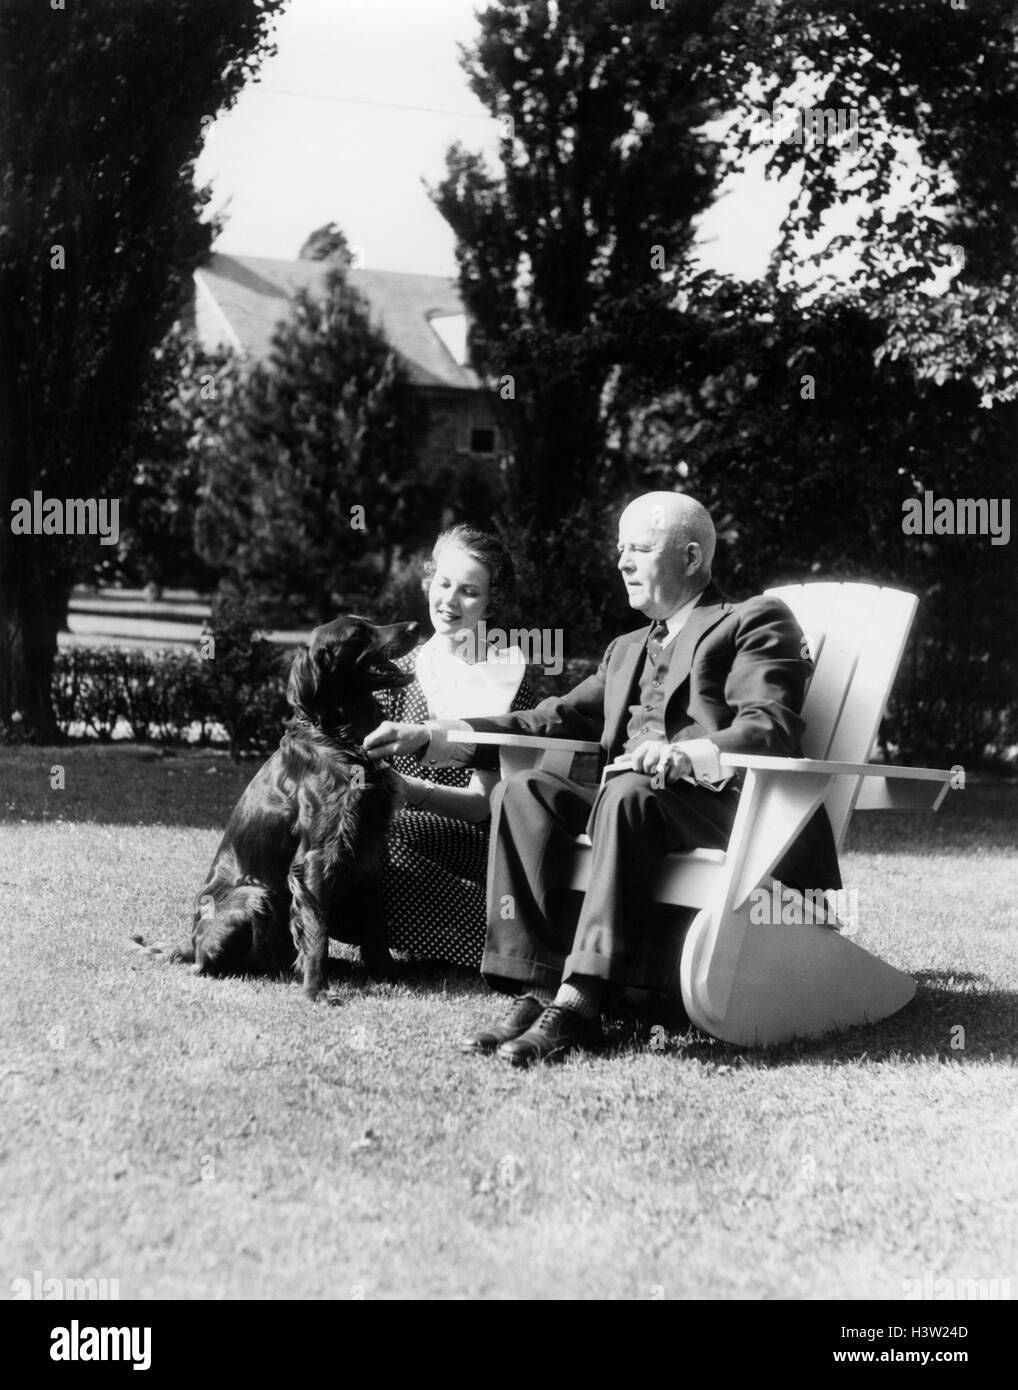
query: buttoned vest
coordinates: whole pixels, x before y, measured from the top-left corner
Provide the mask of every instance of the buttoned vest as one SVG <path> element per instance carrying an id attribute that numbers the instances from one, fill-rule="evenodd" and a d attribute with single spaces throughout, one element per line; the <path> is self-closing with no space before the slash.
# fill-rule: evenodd
<path id="1" fill-rule="evenodd" d="M 648 640 L 645 660 L 639 681 L 637 703 L 629 705 L 630 715 L 624 752 L 630 754 L 639 744 L 652 739 L 666 739 L 665 724 L 665 685 L 671 657 L 678 645 L 677 637 L 665 648 L 660 639 L 668 633 L 665 623 L 656 623 L 652 628 Z"/>

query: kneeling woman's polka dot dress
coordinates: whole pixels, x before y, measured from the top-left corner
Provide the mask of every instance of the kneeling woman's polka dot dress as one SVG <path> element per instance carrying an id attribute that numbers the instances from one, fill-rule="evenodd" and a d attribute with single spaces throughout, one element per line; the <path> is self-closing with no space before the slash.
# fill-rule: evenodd
<path id="1" fill-rule="evenodd" d="M 444 961 L 476 970 L 480 968 L 486 929 L 485 887 L 490 820 L 474 823 L 443 816 L 406 804 L 393 818 L 388 841 L 388 862 L 383 883 L 390 947 L 417 958 Z M 420 723 L 431 717 L 423 690 L 417 680 L 402 689 L 380 693 L 379 700 L 386 720 Z M 467 786 L 472 775 L 469 767 L 435 767 L 419 764 L 414 757 L 395 756 L 391 764 L 397 772 L 444 786 Z M 534 708 L 535 694 L 525 677 L 511 706 L 512 711 Z M 415 670 L 416 654 L 412 653 L 394 663 L 404 670 Z"/>

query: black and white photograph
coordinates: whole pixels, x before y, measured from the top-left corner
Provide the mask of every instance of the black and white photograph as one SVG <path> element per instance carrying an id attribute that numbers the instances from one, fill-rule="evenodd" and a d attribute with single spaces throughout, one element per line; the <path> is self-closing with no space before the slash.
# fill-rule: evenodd
<path id="1" fill-rule="evenodd" d="M 992 0 L 0 0 L 0 1285 L 7 1340 L 38 1374 L 63 1361 L 178 1380 L 191 1363 L 179 1309 L 214 1330 L 218 1371 L 260 1368 L 257 1338 L 298 1337 L 314 1370 L 337 1369 L 307 1310 L 319 1302 L 681 1302 L 708 1336 L 693 1363 L 814 1370 L 850 1363 L 992 1366 L 1018 1289 L 1018 581 L 1010 524 L 1018 445 L 1018 2 Z"/>

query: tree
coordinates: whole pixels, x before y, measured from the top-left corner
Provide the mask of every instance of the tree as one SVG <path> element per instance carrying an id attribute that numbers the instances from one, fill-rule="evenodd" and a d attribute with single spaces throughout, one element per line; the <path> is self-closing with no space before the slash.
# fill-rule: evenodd
<path id="1" fill-rule="evenodd" d="M 739 154 L 764 143 L 772 172 L 800 178 L 764 286 L 711 285 L 709 276 L 686 289 L 703 329 L 697 341 L 700 381 L 688 370 L 689 352 L 663 353 L 673 384 L 650 434 L 686 465 L 688 485 L 718 507 L 732 543 L 725 558 L 739 589 L 812 574 L 869 578 L 917 591 L 922 603 L 897 701 L 898 735 L 914 754 L 976 762 L 989 744 L 999 754 L 1018 734 L 1018 576 L 998 536 L 906 536 L 900 513 L 911 497 L 1008 499 L 1018 421 L 1018 299 L 1016 281 L 1018 188 L 1016 15 L 1010 0 L 970 6 L 794 3 L 752 8 L 731 61 L 742 96 L 730 143 Z M 776 139 L 772 116 L 795 107 L 855 116 L 858 140 Z M 848 191 L 862 201 L 855 235 L 830 239 L 824 221 Z M 795 285 L 805 245 L 822 279 L 805 294 Z M 929 281 L 949 266 L 956 273 L 946 293 L 930 294 Z M 906 173 L 908 199 L 895 203 L 894 184 Z M 855 265 L 833 264 L 842 249 L 854 251 Z"/>
<path id="2" fill-rule="evenodd" d="M 941 746 L 979 747 L 965 700 L 1004 701 L 992 690 L 1016 669 L 1013 638 L 992 614 L 1017 608 L 1006 548 L 957 538 L 952 549 L 912 542 L 902 532 L 902 501 L 931 487 L 944 496 L 1007 498 L 1018 389 L 1018 303 L 1014 277 L 1018 158 L 1014 137 L 1018 74 L 1012 0 L 990 0 L 958 11 L 940 1 L 670 6 L 655 17 L 641 6 L 503 1 L 480 14 L 481 39 L 464 58 L 475 91 L 505 126 L 499 177 L 457 146 L 434 198 L 457 233 L 462 291 L 478 325 L 475 344 L 491 378 L 521 362 L 514 404 L 517 526 L 539 545 L 582 499 L 593 510 L 616 490 L 685 485 L 713 506 L 721 523 L 724 582 L 736 592 L 810 574 L 864 576 L 917 589 L 923 596 L 923 679 L 938 690 Z M 798 184 L 765 280 L 750 286 L 699 272 L 688 255 L 692 215 L 709 203 L 722 172 L 763 146 L 772 173 L 797 175 Z M 851 194 L 861 203 L 858 233 L 832 239 L 826 219 Z M 938 267 L 965 267 L 947 296 L 925 292 Z M 823 139 L 837 113 L 856 118 L 858 140 Z M 785 138 L 783 118 L 809 107 L 810 138 Z M 626 174 L 651 169 L 662 133 L 672 146 L 658 152 L 660 174 L 635 189 Z M 685 208 L 675 202 L 685 158 L 694 171 Z M 801 288 L 803 265 L 820 267 L 820 287 Z M 707 141 L 701 123 L 710 115 L 725 151 Z M 847 246 L 858 265 L 847 274 L 833 259 Z M 911 182 L 896 205 L 892 196 L 904 168 Z M 569 537 L 559 534 L 554 552 L 560 565 Z M 667 250 L 655 263 L 651 242 Z"/>
<path id="3" fill-rule="evenodd" d="M 1018 90 L 1018 17 L 1012 0 L 981 0 L 976 4 L 802 3 L 792 0 L 779 6 L 755 6 L 747 12 L 739 46 L 731 52 L 732 83 L 739 88 L 738 117 L 730 128 L 729 149 L 739 155 L 764 146 L 770 174 L 799 173 L 800 181 L 772 260 L 770 279 L 786 281 L 797 262 L 796 243 L 811 237 L 811 259 L 821 268 L 848 245 L 858 259 L 853 270 L 841 264 L 828 292 L 853 296 L 888 328 L 877 356 L 907 360 L 920 378 L 941 384 L 950 378 L 974 383 L 984 406 L 1018 397 L 1018 142 L 1014 141 Z M 843 113 L 854 121 L 853 139 L 777 138 L 773 114 L 788 116 L 809 102 L 820 112 Z M 858 231 L 852 237 L 825 235 L 824 220 L 848 193 L 863 203 Z M 957 272 L 948 293 L 932 295 L 924 290 L 934 275 L 949 268 Z M 910 182 L 905 201 L 894 185 L 904 177 Z"/>
<path id="4" fill-rule="evenodd" d="M 502 0 L 479 13 L 480 38 L 462 57 L 471 87 L 502 127 L 501 172 L 494 176 L 482 157 L 454 145 L 447 157 L 448 174 L 431 195 L 456 234 L 461 292 L 475 324 L 473 354 L 496 388 L 504 422 L 514 439 L 513 504 L 516 522 L 543 531 L 556 527 L 583 491 L 612 485 L 604 475 L 602 395 L 641 316 L 666 307 L 674 296 L 672 281 L 694 241 L 694 219 L 711 204 L 719 149 L 701 127 L 717 111 L 718 78 L 710 60 L 731 10 L 726 4 L 690 3 L 659 9 L 629 0 Z"/>
<path id="5" fill-rule="evenodd" d="M 127 442 L 144 394 L 153 351 L 164 338 L 189 294 L 191 272 L 207 254 L 214 226 L 201 218 L 210 193 L 193 188 L 194 163 L 217 112 L 229 107 L 270 48 L 269 29 L 285 0 L 160 0 L 159 4 L 125 5 L 116 0 L 56 8 L 20 0 L 0 4 L 0 170 L 5 214 L 0 231 L 0 534 L 0 725 L 9 727 L 18 715 L 23 734 L 44 739 L 55 733 L 49 691 L 57 638 L 74 580 L 94 562 L 96 541 L 78 536 L 11 534 L 12 504 L 16 499 L 112 497 L 130 507 Z"/>
<path id="6" fill-rule="evenodd" d="M 652 376 L 684 354 L 682 384 L 693 389 L 702 365 L 691 355 L 714 301 L 696 299 L 700 280 L 688 259 L 695 215 L 711 203 L 720 174 L 749 151 L 766 146 L 770 172 L 800 175 L 768 276 L 777 284 L 796 279 L 804 236 L 812 258 L 828 265 L 847 239 L 825 234 L 824 218 L 850 193 L 862 203 L 857 272 L 835 292 L 866 297 L 867 312 L 887 325 L 873 350 L 909 360 L 916 371 L 937 381 L 956 374 L 979 385 L 987 402 L 1014 394 L 1018 297 L 1013 279 L 1018 172 L 1012 117 L 1018 98 L 1014 7 L 1010 0 L 991 0 L 946 14 L 943 0 L 911 4 L 861 3 L 649 6 L 580 0 L 501 0 L 479 14 L 480 38 L 463 58 L 473 89 L 502 125 L 501 174 L 493 176 L 482 158 L 454 146 L 434 200 L 457 234 L 461 288 L 475 322 L 474 351 L 504 401 L 505 423 L 516 443 L 513 472 L 517 521 L 551 527 L 583 489 L 603 492 L 625 476 L 625 457 L 607 446 L 612 415 L 632 402 L 639 375 Z M 787 138 L 774 114 L 789 114 L 809 101 L 815 112 L 855 116 L 858 139 Z M 967 282 L 942 303 L 919 291 L 937 268 L 964 257 Z M 891 209 L 907 140 L 917 147 L 907 202 Z M 702 126 L 709 116 L 724 118 L 726 163 Z"/>
<path id="7" fill-rule="evenodd" d="M 742 596 L 780 582 L 850 579 L 882 583 L 916 592 L 921 600 L 915 638 L 898 686 L 899 736 L 913 756 L 972 764 L 989 743 L 1001 750 L 1018 735 L 1018 646 L 1018 577 L 1006 546 L 986 535 L 911 535 L 903 526 L 905 501 L 931 493 L 940 499 L 1009 497 L 1018 403 L 980 410 L 978 387 L 962 379 L 935 383 L 917 374 L 908 361 L 880 353 L 889 329 L 857 299 L 818 298 L 805 307 L 793 291 L 705 278 L 698 294 L 711 302 L 693 349 L 700 366 L 699 379 L 684 378 L 678 350 L 661 372 L 654 401 L 631 412 L 627 440 L 638 487 L 686 487 L 712 510 L 722 538 L 718 566 L 725 591 Z"/>
<path id="8" fill-rule="evenodd" d="M 108 551 L 92 573 L 96 581 L 159 586 L 175 585 L 207 590 L 215 586 L 215 574 L 194 550 L 194 532 L 201 480 L 200 460 L 194 443 L 203 436 L 205 418 L 214 410 L 220 382 L 228 375 L 234 362 L 230 348 L 205 351 L 188 331 L 176 325 L 155 353 L 151 382 L 130 438 L 130 504 L 120 528 L 120 542 L 115 551 Z"/>
<path id="9" fill-rule="evenodd" d="M 798 168 L 804 179 L 790 211 L 777 257 L 787 260 L 792 240 L 800 231 L 815 235 L 827 210 L 845 199 L 847 189 L 866 203 L 858 244 L 863 259 L 856 279 L 893 287 L 926 280 L 951 254 L 945 242 L 963 250 L 968 277 L 981 282 L 997 279 L 1013 267 L 1018 223 L 1018 149 L 1014 137 L 1018 74 L 1015 41 L 1018 23 L 1013 0 L 981 0 L 957 6 L 926 0 L 910 4 L 880 0 L 786 0 L 781 4 L 748 7 L 728 59 L 731 83 L 740 93 L 734 136 L 740 150 L 766 144 L 770 171 L 779 174 Z M 761 117 L 808 101 L 822 110 L 842 110 L 856 117 L 855 139 L 775 139 L 773 125 Z M 913 141 L 920 159 L 911 166 L 910 196 L 895 215 L 889 215 L 888 195 L 902 166 L 903 140 Z"/>
<path id="10" fill-rule="evenodd" d="M 265 612 L 287 625 L 326 620 L 349 589 L 361 590 L 387 570 L 394 545 L 419 540 L 421 529 L 436 521 L 441 499 L 433 497 L 415 469 L 426 425 L 423 410 L 394 351 L 369 319 L 367 308 L 338 268 L 328 273 L 322 298 L 302 291 L 274 335 L 270 363 L 232 371 L 220 381 L 217 409 L 210 414 L 205 437 L 198 443 L 205 471 L 196 529 L 199 553 L 207 563 L 243 588 L 257 590 L 271 606 Z"/>
<path id="11" fill-rule="evenodd" d="M 328 260 L 337 263 L 343 270 L 347 269 L 353 264 L 354 256 L 346 236 L 335 222 L 330 222 L 312 231 L 300 249 L 299 259 L 318 261 Z"/>

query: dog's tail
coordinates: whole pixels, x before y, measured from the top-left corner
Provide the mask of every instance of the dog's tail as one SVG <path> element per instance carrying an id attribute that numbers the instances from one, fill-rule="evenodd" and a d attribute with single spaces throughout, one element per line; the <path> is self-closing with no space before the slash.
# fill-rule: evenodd
<path id="1" fill-rule="evenodd" d="M 266 885 L 249 881 L 235 884 L 219 902 L 210 895 L 201 895 L 195 917 L 193 958 L 196 973 L 207 974 L 258 973 L 270 965 L 272 933 L 260 929 L 274 918 L 272 896 Z M 279 969 L 286 969 L 287 962 L 279 961 Z"/>
<path id="2" fill-rule="evenodd" d="M 194 947 L 170 946 L 164 943 L 158 943 L 146 942 L 145 938 L 139 934 L 129 936 L 129 948 L 141 951 L 148 956 L 176 963 L 193 963 L 195 958 Z"/>
<path id="3" fill-rule="evenodd" d="M 262 883 L 243 881 L 232 886 L 221 899 L 211 892 L 200 895 L 196 904 L 191 945 L 175 946 L 148 941 L 138 933 L 129 938 L 130 947 L 156 959 L 192 965 L 195 974 L 257 973 L 271 964 L 268 949 L 273 933 L 259 930 L 262 924 L 274 917 L 270 892 Z M 278 968 L 285 970 L 289 963 L 281 960 Z"/>

